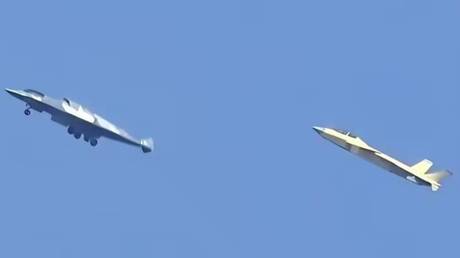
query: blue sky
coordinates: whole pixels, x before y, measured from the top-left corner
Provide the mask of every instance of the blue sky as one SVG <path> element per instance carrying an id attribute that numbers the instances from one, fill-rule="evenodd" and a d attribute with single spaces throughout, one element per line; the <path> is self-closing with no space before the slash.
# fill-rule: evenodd
<path id="1" fill-rule="evenodd" d="M 459 172 L 458 150 L 460 125 L 458 117 L 460 39 L 458 31 L 460 5 L 458 1 L 219 1 L 85 1 L 71 2 L 46 1 L 3 1 L 0 6 L 0 86 L 14 88 L 34 88 L 54 97 L 68 97 L 83 104 L 139 137 L 152 136 L 156 142 L 156 150 L 147 156 L 135 148 L 102 139 L 96 149 L 67 135 L 65 128 L 51 122 L 46 114 L 23 115 L 24 104 L 3 93 L 0 114 L 3 118 L 0 151 L 2 163 L 0 171 L 0 257 L 10 257 L 372 257 L 458 257 L 459 210 L 457 203 L 460 192 L 457 176 L 450 177 L 439 192 L 411 184 L 333 146 L 310 130 L 314 124 L 351 130 L 374 146 L 408 163 L 414 163 L 426 158 L 432 159 L 437 167 Z"/>

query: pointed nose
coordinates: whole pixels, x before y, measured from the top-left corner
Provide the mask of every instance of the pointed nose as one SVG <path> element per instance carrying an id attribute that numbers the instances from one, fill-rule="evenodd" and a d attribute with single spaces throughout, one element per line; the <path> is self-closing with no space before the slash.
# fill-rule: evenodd
<path id="1" fill-rule="evenodd" d="M 319 134 L 321 134 L 324 130 L 324 128 L 322 127 L 314 126 L 313 129 Z"/>
<path id="2" fill-rule="evenodd" d="M 22 91 L 15 90 L 7 88 L 6 87 L 5 91 L 14 97 L 21 99 L 23 99 L 24 95 L 23 95 Z"/>
<path id="3" fill-rule="evenodd" d="M 19 95 L 19 93 L 15 90 L 7 88 L 6 87 L 5 91 L 10 94 L 14 96 L 17 95 Z"/>

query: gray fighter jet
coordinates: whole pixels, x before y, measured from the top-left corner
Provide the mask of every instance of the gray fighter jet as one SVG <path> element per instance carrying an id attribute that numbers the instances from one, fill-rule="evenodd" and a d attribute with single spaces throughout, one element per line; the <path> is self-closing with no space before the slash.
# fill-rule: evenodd
<path id="1" fill-rule="evenodd" d="M 60 100 L 49 97 L 38 91 L 30 89 L 22 90 L 4 89 L 10 94 L 26 103 L 26 107 L 24 114 L 28 116 L 31 114 L 31 109 L 41 112 L 45 111 L 51 115 L 52 121 L 56 122 L 68 128 L 68 133 L 79 139 L 83 134 L 85 142 L 90 142 L 91 146 L 97 146 L 99 137 L 104 137 L 122 142 L 128 144 L 140 147 L 144 153 L 153 151 L 153 142 L 152 138 L 137 140 L 126 132 L 95 113 L 77 103 L 66 98 Z"/>
<path id="2" fill-rule="evenodd" d="M 431 168 L 433 163 L 427 159 L 423 160 L 416 164 L 411 166 L 404 163 L 370 146 L 359 137 L 349 132 L 337 129 L 318 127 L 312 127 L 316 132 L 324 138 L 344 149 L 359 156 L 364 159 L 369 161 L 384 169 L 419 185 L 431 186 L 432 191 L 437 191 L 441 186 L 441 180 L 446 177 L 452 174 L 449 170 L 433 171 Z"/>

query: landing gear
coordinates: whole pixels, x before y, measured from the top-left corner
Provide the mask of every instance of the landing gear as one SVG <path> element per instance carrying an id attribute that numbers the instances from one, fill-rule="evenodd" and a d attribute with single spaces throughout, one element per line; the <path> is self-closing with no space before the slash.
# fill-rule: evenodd
<path id="1" fill-rule="evenodd" d="M 89 136 L 85 134 L 84 134 L 79 131 L 77 131 L 71 126 L 69 126 L 67 130 L 67 132 L 71 135 L 73 135 L 75 139 L 80 139 L 82 135 L 85 142 L 89 142 L 91 146 L 96 146 L 98 143 L 97 139 L 93 138 L 92 139 L 90 134 Z"/>
<path id="2" fill-rule="evenodd" d="M 25 111 L 24 109 L 24 114 L 27 116 L 29 116 L 31 113 L 30 109 L 31 107 L 27 102 L 26 107 Z"/>
<path id="3" fill-rule="evenodd" d="M 91 139 L 90 142 L 91 146 L 93 146 L 93 147 L 97 145 L 98 143 L 99 142 L 95 139 Z"/>
<path id="4" fill-rule="evenodd" d="M 67 132 L 71 135 L 74 135 L 75 139 L 80 139 L 82 135 L 83 134 L 77 131 L 74 131 L 76 130 L 72 127 L 68 127 L 68 128 Z"/>

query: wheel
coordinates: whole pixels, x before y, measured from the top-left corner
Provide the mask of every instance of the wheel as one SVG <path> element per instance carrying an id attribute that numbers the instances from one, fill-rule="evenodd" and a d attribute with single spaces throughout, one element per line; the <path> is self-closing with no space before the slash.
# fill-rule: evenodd
<path id="1" fill-rule="evenodd" d="M 80 139 L 81 135 L 81 133 L 75 133 L 74 135 L 75 139 Z"/>
<path id="2" fill-rule="evenodd" d="M 85 135 L 84 138 L 84 140 L 85 142 L 89 142 L 90 138 L 89 137 Z"/>
<path id="3" fill-rule="evenodd" d="M 29 116 L 31 113 L 29 109 L 26 109 L 24 112 L 25 115 Z"/>
<path id="4" fill-rule="evenodd" d="M 67 131 L 68 131 L 69 134 L 73 134 L 74 133 L 74 129 L 71 127 L 69 127 Z"/>
<path id="5" fill-rule="evenodd" d="M 98 143 L 99 142 L 95 139 L 91 139 L 90 142 L 91 146 L 96 146 Z"/>

